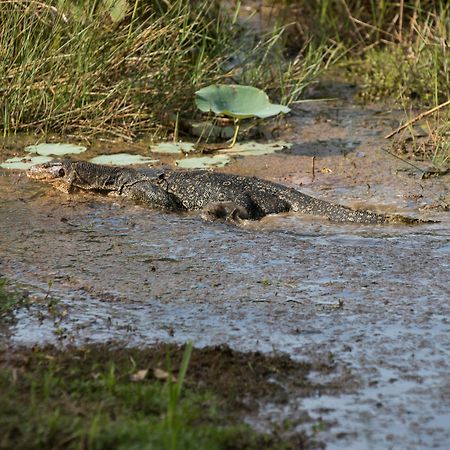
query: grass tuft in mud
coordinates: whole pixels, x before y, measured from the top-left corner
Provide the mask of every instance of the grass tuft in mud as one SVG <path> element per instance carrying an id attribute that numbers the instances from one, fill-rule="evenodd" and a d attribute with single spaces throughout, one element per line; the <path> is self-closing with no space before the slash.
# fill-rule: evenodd
<path id="1" fill-rule="evenodd" d="M 435 169 L 426 169 L 422 175 L 423 179 L 432 176 L 448 174 L 450 167 L 450 111 L 432 120 L 428 120 L 419 127 L 411 126 L 409 127 L 393 141 L 392 147 L 394 152 L 401 157 L 417 161 L 423 161 L 430 162 Z"/>
<path id="2" fill-rule="evenodd" d="M 266 434 L 257 433 L 242 421 L 247 414 L 256 414 L 261 402 L 269 401 L 273 404 L 285 404 L 293 395 L 302 396 L 345 389 L 349 379 L 317 385 L 308 378 L 311 371 L 327 374 L 334 372 L 334 365 L 326 363 L 311 364 L 294 362 L 286 356 L 265 356 L 259 353 L 240 354 L 225 347 L 194 349 L 165 345 L 147 349 L 113 349 L 101 345 L 59 350 L 53 347 L 0 351 L 0 389 L 2 400 L 0 415 L 0 449 L 134 449 L 270 449 L 294 449 L 311 448 L 314 443 L 302 432 L 292 430 L 283 438 L 279 430 L 268 430 Z M 304 413 L 294 423 L 298 424 L 310 420 Z"/>
<path id="3" fill-rule="evenodd" d="M 14 321 L 14 311 L 22 307 L 29 307 L 29 298 L 27 292 L 20 292 L 16 291 L 9 285 L 8 281 L 0 277 L 0 322 L 10 323 Z"/>

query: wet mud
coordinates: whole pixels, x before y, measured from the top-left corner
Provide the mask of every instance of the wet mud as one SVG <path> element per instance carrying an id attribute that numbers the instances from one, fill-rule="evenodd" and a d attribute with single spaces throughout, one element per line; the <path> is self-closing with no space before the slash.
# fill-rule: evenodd
<path id="1" fill-rule="evenodd" d="M 125 201 L 82 193 L 68 196 L 26 178 L 23 174 L 3 171 L 0 178 L 0 275 L 29 295 L 28 307 L 19 308 L 2 341 L 2 347 L 43 344 L 67 345 L 104 344 L 139 347 L 162 343 L 182 344 L 191 339 L 199 349 L 224 344 L 237 351 L 288 355 L 292 360 L 318 367 L 323 363 L 334 367 L 330 372 L 310 370 L 308 378 L 313 384 L 334 383 L 335 390 L 302 390 L 291 385 L 288 398 L 262 401 L 245 414 L 245 420 L 256 428 L 266 431 L 290 420 L 290 432 L 304 432 L 325 443 L 328 449 L 395 448 L 448 448 L 450 441 L 450 381 L 448 375 L 450 367 L 450 263 L 449 176 L 423 180 L 414 168 L 383 151 L 383 135 L 398 124 L 399 113 L 337 103 L 302 105 L 280 132 L 282 138 L 295 143 L 291 149 L 270 156 L 237 158 L 224 171 L 258 176 L 294 186 L 314 196 L 351 206 L 441 221 L 417 226 L 333 224 L 320 218 L 291 215 L 273 216 L 238 227 L 219 222 L 205 222 L 196 214 L 170 214 L 145 209 Z M 144 154 L 145 144 L 136 144 L 131 150 Z M 90 157 L 102 146 L 96 145 L 86 157 Z M 3 151 L 10 157 L 12 147 Z M 170 164 L 170 156 L 160 162 Z M 124 151 L 116 146 L 111 151 Z"/>

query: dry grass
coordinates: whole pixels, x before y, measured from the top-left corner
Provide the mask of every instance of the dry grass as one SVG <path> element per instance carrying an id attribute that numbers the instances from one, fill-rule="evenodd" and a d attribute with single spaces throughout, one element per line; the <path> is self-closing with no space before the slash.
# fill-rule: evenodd
<path id="1" fill-rule="evenodd" d="M 128 15 L 120 23 L 113 23 L 107 11 L 88 7 L 96 2 L 84 1 L 84 8 L 73 10 L 71 2 L 58 2 L 58 7 L 38 2 L 13 2 L 0 2 L 0 20 L 3 30 L 0 37 L 1 60 L 0 65 L 0 76 L 3 80 L 1 112 L 3 129 L 7 132 L 13 130 L 36 129 L 93 134 L 104 133 L 127 139 L 134 137 L 136 132 L 155 132 L 163 112 L 162 107 L 169 108 L 183 103 L 192 91 L 194 85 L 208 75 L 212 78 L 218 73 L 220 57 L 206 61 L 206 57 L 196 53 L 197 49 L 208 46 L 207 54 L 214 54 L 216 43 L 211 36 L 214 31 L 210 18 L 211 10 L 204 1 L 194 12 L 187 2 L 178 1 L 161 13 L 156 7 L 156 2 L 146 4 L 139 20 Z"/>
<path id="2" fill-rule="evenodd" d="M 135 0 L 121 19 L 113 19 L 109 1 L 89 0 L 74 2 L 67 0 L 38 1 L 0 0 L 0 76 L 1 82 L 0 119 L 4 134 L 21 131 L 69 133 L 94 137 L 100 135 L 129 140 L 143 134 L 155 136 L 164 132 L 171 118 L 178 110 L 188 115 L 193 110 L 193 93 L 199 87 L 215 82 L 235 81 L 239 73 L 246 73 L 245 82 L 276 91 L 286 78 L 280 77 L 287 72 L 280 68 L 287 64 L 282 51 L 268 59 L 267 54 L 272 51 L 274 41 L 280 42 L 281 29 L 269 37 L 263 37 L 250 48 L 243 48 L 242 29 L 235 21 L 234 10 L 225 10 L 219 1 L 198 0 L 194 2 L 179 0 L 168 2 L 161 0 Z M 316 53 L 315 69 L 305 74 L 299 69 L 285 90 L 290 90 L 289 99 L 294 100 L 317 72 L 326 57 L 324 48 Z M 228 65 L 230 58 L 245 52 L 245 58 L 232 66 Z"/>
<path id="3" fill-rule="evenodd" d="M 327 41 L 334 45 L 339 44 L 345 48 L 345 56 L 339 60 L 338 71 L 346 70 L 348 79 L 359 86 L 359 96 L 363 101 L 393 103 L 411 112 L 406 114 L 405 123 L 420 112 L 446 103 L 450 98 L 450 4 L 442 0 L 401 0 L 394 2 L 363 0 L 321 0 L 307 1 L 275 0 L 267 3 L 275 5 L 284 20 L 291 22 L 287 34 L 289 41 L 286 46 L 291 48 L 312 40 Z M 450 167 L 450 152 L 448 136 L 448 127 L 450 108 L 446 107 L 423 124 L 429 136 L 425 144 L 415 145 L 408 154 L 420 154 L 439 167 Z M 415 143 L 414 134 L 405 133 L 405 146 Z"/>

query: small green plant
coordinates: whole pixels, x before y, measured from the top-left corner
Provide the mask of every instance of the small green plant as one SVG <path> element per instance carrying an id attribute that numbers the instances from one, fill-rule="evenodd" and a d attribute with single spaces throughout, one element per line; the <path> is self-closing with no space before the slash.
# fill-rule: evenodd
<path id="1" fill-rule="evenodd" d="M 15 297 L 6 291 L 6 280 L 0 278 L 0 316 L 1 318 L 8 314 L 17 303 L 17 301 Z"/>
<path id="2" fill-rule="evenodd" d="M 167 379 L 168 397 L 168 403 L 165 424 L 167 428 L 167 435 L 170 440 L 168 447 L 172 450 L 176 450 L 179 448 L 178 443 L 180 434 L 182 430 L 181 429 L 179 417 L 179 405 L 182 389 L 192 352 L 192 342 L 188 342 L 185 348 L 181 364 L 176 381 L 173 381 L 172 376 L 169 375 Z M 168 367 L 170 370 L 170 361 L 168 356 Z"/>
<path id="3" fill-rule="evenodd" d="M 23 306 L 27 306 L 29 300 L 27 296 L 14 291 L 9 287 L 6 279 L 0 278 L 0 320 L 4 319 L 11 320 L 13 311 L 18 308 Z"/>
<path id="4" fill-rule="evenodd" d="M 271 103 L 266 93 L 259 89 L 251 86 L 231 85 L 211 85 L 196 92 L 196 96 L 195 101 L 198 108 L 202 111 L 207 113 L 212 112 L 217 115 L 221 115 L 233 118 L 235 122 L 235 130 L 230 147 L 235 145 L 239 131 L 240 123 L 242 119 L 257 117 L 258 118 L 266 118 L 277 115 L 280 113 L 288 113 L 291 109 L 286 106 Z"/>

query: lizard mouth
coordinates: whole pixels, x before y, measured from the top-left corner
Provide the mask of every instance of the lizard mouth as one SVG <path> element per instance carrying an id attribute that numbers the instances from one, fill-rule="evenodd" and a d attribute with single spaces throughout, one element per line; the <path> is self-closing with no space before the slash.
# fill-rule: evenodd
<path id="1" fill-rule="evenodd" d="M 50 182 L 55 181 L 61 181 L 66 174 L 66 170 L 61 163 L 47 163 L 36 165 L 27 170 L 27 177 L 38 180 L 42 180 Z"/>

